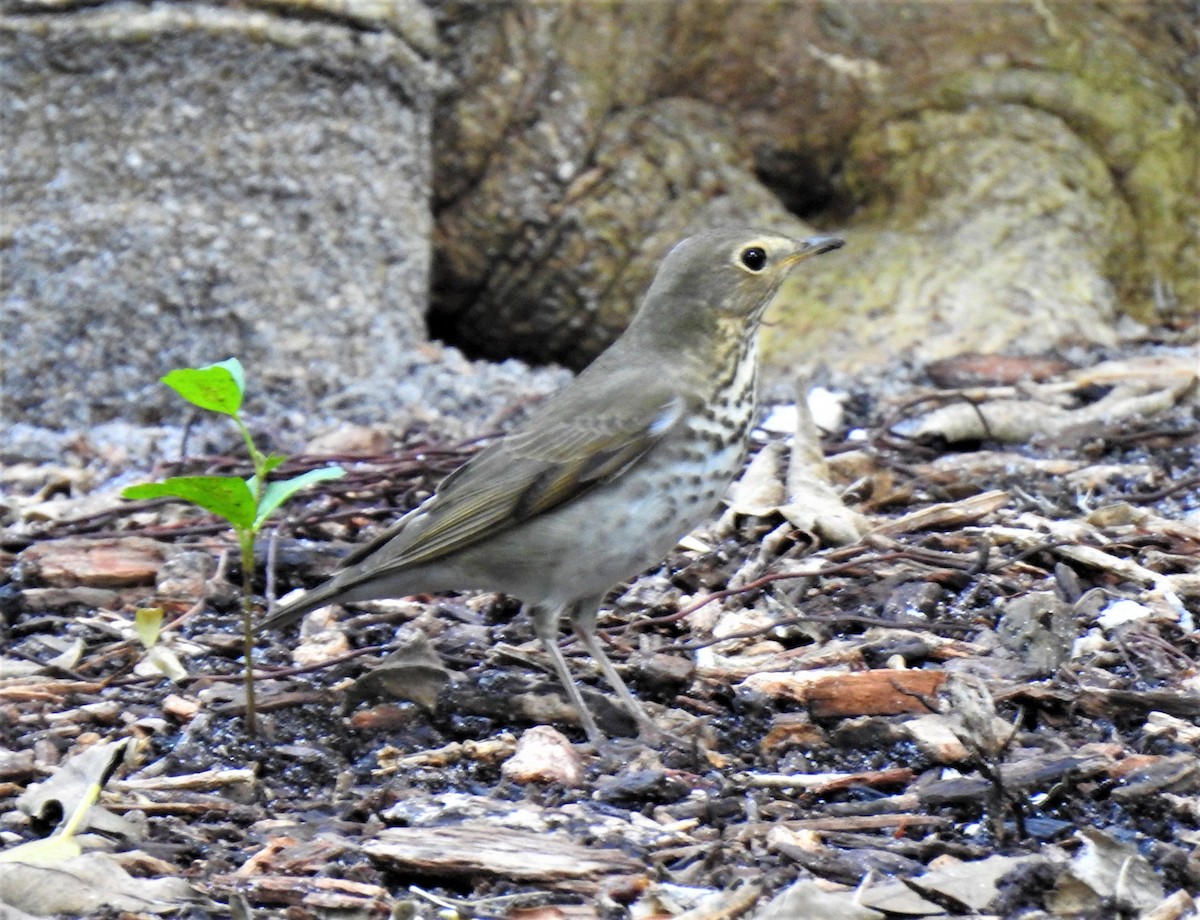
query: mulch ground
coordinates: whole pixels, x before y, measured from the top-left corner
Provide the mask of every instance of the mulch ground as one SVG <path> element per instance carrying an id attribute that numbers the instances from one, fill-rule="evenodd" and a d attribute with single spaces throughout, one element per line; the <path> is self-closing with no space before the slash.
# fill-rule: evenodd
<path id="1" fill-rule="evenodd" d="M 265 916 L 576 918 L 857 918 L 914 916 L 1187 917 L 1200 886 L 1200 640 L 1200 406 L 1195 345 L 1164 337 L 1115 350 L 1038 358 L 958 359 L 871 380 L 847 381 L 817 418 L 827 470 L 788 458 L 796 424 L 791 407 L 775 406 L 755 442 L 772 446 L 718 521 L 694 535 L 657 568 L 613 593 L 600 624 L 613 658 L 667 735 L 642 741 L 577 643 L 562 644 L 613 747 L 590 750 L 516 601 L 493 595 L 419 597 L 315 613 L 301 629 L 259 638 L 255 662 L 261 731 L 247 736 L 240 676 L 239 577 L 231 535 L 205 514 L 174 503 L 122 503 L 87 463 L 8 468 L 0 558 L 5 673 L 0 681 L 0 838 L 7 847 L 49 833 L 72 799 L 17 800 L 102 741 L 128 740 L 99 803 L 123 822 L 99 832 L 133 877 L 184 876 L 201 899 L 178 907 L 187 916 L 223 916 L 225 903 Z M 260 549 L 258 590 L 274 596 L 321 581 L 349 549 L 411 506 L 481 444 L 446 446 L 413 440 L 386 454 L 294 458 L 282 476 L 336 460 L 349 474 L 291 502 Z M 138 608 L 166 611 L 153 651 L 135 629 Z M 808 477 L 843 501 L 848 516 L 835 522 L 809 492 Z M 234 458 L 194 458 L 170 473 L 239 470 Z M 169 912 L 172 906 L 125 906 L 124 916 Z"/>

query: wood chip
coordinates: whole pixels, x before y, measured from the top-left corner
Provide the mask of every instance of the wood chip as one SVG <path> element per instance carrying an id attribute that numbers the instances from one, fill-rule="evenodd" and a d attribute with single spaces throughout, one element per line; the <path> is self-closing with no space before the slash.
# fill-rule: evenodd
<path id="1" fill-rule="evenodd" d="M 681 914 L 676 915 L 672 920 L 735 920 L 744 916 L 757 905 L 763 894 L 763 888 L 753 881 L 736 885 L 730 889 Z"/>
<path id="2" fill-rule="evenodd" d="M 172 776 L 164 776 L 141 778 L 134 777 L 122 780 L 114 780 L 109 783 L 109 788 L 118 792 L 144 792 L 148 791 L 197 792 L 227 789 L 231 787 L 252 785 L 256 780 L 256 772 L 250 769 L 213 769 L 195 773 Z"/>
<path id="3" fill-rule="evenodd" d="M 22 591 L 22 604 L 27 610 L 36 611 L 58 612 L 75 607 L 116 609 L 122 606 L 122 592 L 106 588 L 83 586 L 62 587 L 28 588 Z"/>
<path id="4" fill-rule="evenodd" d="M 888 535 L 903 534 L 932 529 L 944 529 L 958 527 L 975 522 L 1007 506 L 1011 499 L 1010 493 L 1000 490 L 992 490 L 955 502 L 934 504 L 878 526 L 873 533 Z"/>
<path id="5" fill-rule="evenodd" d="M 169 544 L 145 537 L 130 536 L 122 538 L 91 539 L 73 538 L 46 541 L 32 545 L 18 555 L 18 564 L 24 581 L 56 587 L 87 586 L 97 588 L 116 588 L 154 584 L 156 575 L 172 548 Z"/>
<path id="6" fill-rule="evenodd" d="M 862 647 L 865 641 L 857 639 L 832 639 L 825 643 L 757 654 L 720 655 L 714 651 L 698 656 L 696 676 L 727 682 L 744 679 L 760 673 L 773 672 L 829 671 L 840 665 L 862 666 L 863 662 Z"/>
<path id="7" fill-rule="evenodd" d="M 815 794 L 820 794 L 855 787 L 906 784 L 913 780 L 914 774 L 909 768 L 894 768 L 885 770 L 849 773 L 793 774 L 753 774 L 743 778 L 746 785 L 757 788 L 800 789 Z"/>
<path id="8" fill-rule="evenodd" d="M 288 876 L 263 876 L 249 879 L 233 875 L 217 875 L 210 880 L 214 888 L 227 891 L 240 890 L 259 903 L 279 905 L 302 905 L 323 911 L 324 916 L 333 911 L 352 913 L 368 916 L 386 914 L 386 907 L 390 902 L 389 892 L 381 886 L 328 877 L 297 878 Z"/>
<path id="9" fill-rule="evenodd" d="M 197 701 L 185 698 L 176 694 L 170 694 L 162 700 L 162 709 L 164 714 L 182 722 L 190 721 L 200 711 L 201 707 Z"/>
<path id="10" fill-rule="evenodd" d="M 1003 786 L 1010 791 L 1049 787 L 1069 774 L 1075 783 L 1106 771 L 1112 763 L 1112 756 L 1099 751 L 1087 750 L 1080 753 L 1071 755 L 1030 756 L 1013 764 L 1002 766 L 999 770 Z M 915 791 L 924 803 L 934 806 L 955 802 L 979 800 L 992 789 L 991 782 L 980 776 L 957 776 L 928 783 Z"/>
<path id="11" fill-rule="evenodd" d="M 592 879 L 613 874 L 636 874 L 644 869 L 643 863 L 614 848 L 582 845 L 560 834 L 536 833 L 499 826 L 493 823 L 475 822 L 452 826 L 385 829 L 362 847 L 366 853 L 395 872 L 453 878 L 487 875 L 499 878 L 550 884 Z"/>
<path id="12" fill-rule="evenodd" d="M 1183 918 L 1196 916 L 1197 906 L 1191 895 L 1181 889 L 1167 898 L 1155 907 L 1141 915 L 1140 920 L 1183 920 Z"/>
<path id="13" fill-rule="evenodd" d="M 939 763 L 957 763 L 968 759 L 970 754 L 954 730 L 951 720 L 944 714 L 926 714 L 907 721 L 902 726 L 923 753 Z"/>
<path id="14" fill-rule="evenodd" d="M 802 747 L 808 750 L 827 747 L 829 742 L 826 732 L 812 722 L 806 713 L 781 713 L 773 719 L 771 730 L 761 739 L 760 748 L 764 753 L 775 752 L 788 747 Z"/>
<path id="15" fill-rule="evenodd" d="M 380 750 L 377 756 L 379 767 L 372 773 L 378 777 L 406 770 L 444 767 L 465 761 L 475 761 L 483 763 L 494 763 L 511 757 L 515 750 L 516 740 L 512 734 L 503 733 L 493 738 L 476 741 L 454 742 L 441 748 L 409 754 L 405 754 L 392 747 L 386 747 Z"/>
<path id="16" fill-rule="evenodd" d="M 289 836 L 274 837 L 267 841 L 266 846 L 243 864 L 235 873 L 240 876 L 251 877 L 266 875 L 314 875 L 352 848 L 347 842 L 328 834 L 319 834 L 311 840 L 300 840 Z"/>
<path id="17" fill-rule="evenodd" d="M 949 817 L 905 812 L 884 815 L 834 816 L 818 818 L 791 820 L 782 823 L 795 830 L 811 830 L 821 832 L 859 832 L 897 828 L 942 827 L 953 823 Z"/>
<path id="18" fill-rule="evenodd" d="M 862 672 L 810 671 L 783 674 L 767 673 L 752 675 L 738 685 L 749 690 L 807 705 L 813 718 L 821 718 L 930 712 L 937 692 L 946 679 L 946 673 L 938 671 L 877 669 Z"/>
<path id="19" fill-rule="evenodd" d="M 1200 693 L 1170 690 L 1135 691 L 1110 689 L 1102 687 L 1082 686 L 1067 688 L 1030 685 L 996 694 L 995 699 L 1048 703 L 1055 706 L 1066 704 L 1076 706 L 1087 715 L 1097 718 L 1112 719 L 1118 717 L 1138 716 L 1154 710 L 1181 718 L 1200 719 Z"/>
<path id="20" fill-rule="evenodd" d="M 26 749 L 20 751 L 0 750 L 0 779 L 7 781 L 15 780 L 28 781 L 36 774 L 34 751 Z"/>

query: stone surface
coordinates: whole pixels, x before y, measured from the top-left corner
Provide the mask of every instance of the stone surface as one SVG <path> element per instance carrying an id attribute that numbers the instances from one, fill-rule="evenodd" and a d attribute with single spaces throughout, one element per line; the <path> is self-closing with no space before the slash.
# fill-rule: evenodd
<path id="1" fill-rule="evenodd" d="M 781 375 L 815 363 L 861 368 L 902 350 L 926 361 L 958 350 L 1041 349 L 1068 341 L 1107 342 L 1122 315 L 1146 320 L 1194 313 L 1200 300 L 1200 50 L 1187 3 L 1006 3 L 965 18 L 950 4 L 711 0 L 665 3 L 272 0 L 259 6 L 0 1 L 0 116 L 6 140 L 0 159 L 5 209 L 0 228 L 0 361 L 4 374 L 3 420 L 17 430 L 15 456 L 44 456 L 48 441 L 25 423 L 67 428 L 106 421 L 179 423 L 180 405 L 155 380 L 166 369 L 239 355 L 250 369 L 252 404 L 280 444 L 292 448 L 335 421 L 478 433 L 506 402 L 553 385 L 522 367 L 487 368 L 425 342 L 425 311 L 433 331 L 479 354 L 581 366 L 621 331 L 666 248 L 699 226 L 738 220 L 803 234 L 813 226 L 847 236 L 846 252 L 820 266 L 812 285 L 786 287 L 766 350 Z"/>
<path id="2" fill-rule="evenodd" d="M 961 350 L 1042 349 L 1058 343 L 1110 341 L 1121 314 L 1145 320 L 1195 311 L 1200 291 L 1200 125 L 1195 32 L 1185 4 L 997 3 L 967 18 L 953 4 L 697 0 L 686 3 L 439 4 L 443 63 L 454 85 L 439 113 L 434 149 L 438 260 L 433 293 L 434 326 L 478 353 L 582 364 L 622 329 L 648 273 L 667 245 L 697 226 L 732 218 L 803 233 L 802 218 L 847 237 L 846 251 L 820 267 L 817 285 L 794 284 L 781 294 L 778 327 L 767 341 L 769 361 L 790 375 L 798 362 L 863 367 L 904 350 L 928 360 Z"/>
<path id="3" fill-rule="evenodd" d="M 1127 261 L 1137 222 L 1102 158 L 1059 118 L 1021 106 L 998 105 L 961 112 L 927 112 L 893 121 L 856 139 L 849 177 L 873 202 L 855 217 L 856 229 L 847 233 L 854 253 L 830 266 L 816 266 L 811 279 L 791 284 L 780 298 L 779 325 L 768 331 L 765 347 L 777 365 L 790 366 L 833 352 L 844 366 L 861 367 L 902 351 L 924 362 L 968 351 L 996 352 L 1017 341 L 1036 347 L 1067 341 L 1115 342 L 1120 303 L 1113 268 Z"/>
<path id="4" fill-rule="evenodd" d="M 251 371 L 259 407 L 281 399 L 290 408 L 314 413 L 323 397 L 382 371 L 405 372 L 412 364 L 403 344 L 423 340 L 429 253 L 431 66 L 396 34 L 327 22 L 290 20 L 268 13 L 183 3 L 143 6 L 118 4 L 67 13 L 1 15 L 0 115 L 6 140 L 0 152 L 5 209 L 0 264 L 5 281 L 0 309 L 5 419 L 59 427 L 87 425 L 112 419 L 146 422 L 179 417 L 181 403 L 156 380 L 169 369 L 238 356 Z"/>
<path id="5" fill-rule="evenodd" d="M 737 124 L 718 104 L 661 91 L 662 73 L 704 43 L 702 35 L 674 45 L 676 26 L 706 15 L 704 4 L 517 4 L 481 4 L 464 16 L 462 5 L 442 7 L 443 65 L 453 81 L 448 100 L 438 108 L 435 135 L 435 261 L 431 324 L 435 332 L 487 358 L 514 354 L 534 362 L 555 361 L 579 369 L 622 332 L 665 253 L 681 239 L 701 229 L 728 224 L 756 225 L 799 236 L 808 230 L 756 177 L 750 150 L 736 142 Z"/>

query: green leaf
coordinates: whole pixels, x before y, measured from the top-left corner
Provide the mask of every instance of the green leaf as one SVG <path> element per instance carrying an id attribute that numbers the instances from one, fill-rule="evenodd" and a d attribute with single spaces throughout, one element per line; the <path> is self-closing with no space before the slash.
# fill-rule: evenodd
<path id="1" fill-rule="evenodd" d="M 263 458 L 263 467 L 262 472 L 264 475 L 272 471 L 278 467 L 289 458 L 285 455 L 272 453 Z"/>
<path id="2" fill-rule="evenodd" d="M 291 479 L 271 482 L 267 484 L 253 524 L 257 528 L 284 502 L 298 491 L 317 482 L 340 478 L 345 475 L 345 471 L 336 465 L 312 470 Z"/>
<path id="3" fill-rule="evenodd" d="M 255 523 L 255 502 L 253 493 L 245 480 L 235 477 L 207 476 L 171 478 L 159 483 L 151 483 L 128 487 L 122 491 L 123 497 L 131 499 L 144 499 L 164 497 L 173 497 L 189 501 L 225 519 L 236 528 L 252 528 Z"/>
<path id="4" fill-rule="evenodd" d="M 244 371 L 237 358 L 230 359 L 200 368 L 186 368 L 173 370 L 161 378 L 163 383 L 169 386 L 190 403 L 204 409 L 236 417 L 241 405 L 244 391 Z"/>
<path id="5" fill-rule="evenodd" d="M 135 617 L 135 630 L 144 648 L 150 649 L 158 642 L 165 611 L 161 608 L 151 608 L 143 607 L 136 610 Z"/>

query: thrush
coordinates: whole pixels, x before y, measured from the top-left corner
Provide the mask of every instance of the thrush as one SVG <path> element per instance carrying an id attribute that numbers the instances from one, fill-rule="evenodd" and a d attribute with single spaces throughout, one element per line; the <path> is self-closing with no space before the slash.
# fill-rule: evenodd
<path id="1" fill-rule="evenodd" d="M 736 228 L 705 231 L 679 242 L 664 259 L 627 331 L 569 384 L 544 402 L 521 424 L 449 475 L 433 494 L 384 533 L 349 556 L 341 572 L 268 616 L 261 628 L 280 627 L 321 606 L 467 589 L 495 591 L 521 599 L 590 740 L 599 747 L 605 739 L 583 700 L 557 644 L 560 620 L 567 615 L 580 641 L 646 734 L 658 731 L 597 642 L 596 625 L 601 601 L 610 589 L 662 559 L 678 541 L 710 515 L 741 466 L 757 410 L 758 326 L 790 268 L 805 259 L 843 246 L 843 240 L 829 236 L 797 240 L 769 232 Z"/>

